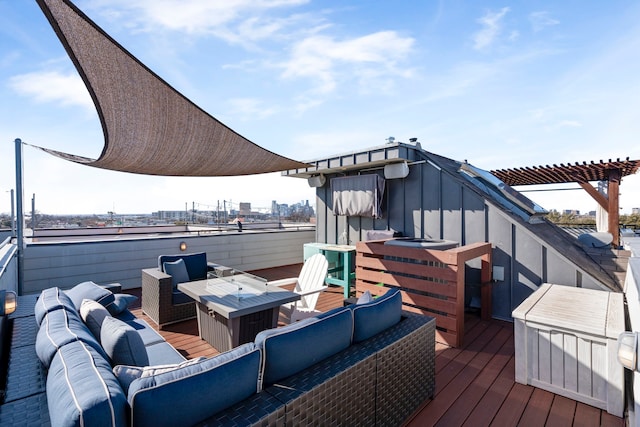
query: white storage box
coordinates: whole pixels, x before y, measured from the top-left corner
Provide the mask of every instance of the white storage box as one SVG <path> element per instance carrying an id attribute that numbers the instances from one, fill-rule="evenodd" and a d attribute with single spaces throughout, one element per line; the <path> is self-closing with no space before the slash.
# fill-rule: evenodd
<path id="1" fill-rule="evenodd" d="M 517 382 L 532 385 L 605 410 L 615 416 L 622 417 L 624 405 L 624 369 L 617 359 L 617 338 L 624 329 L 623 294 L 558 285 L 544 284 L 513 311 L 516 366 L 515 375 Z"/>

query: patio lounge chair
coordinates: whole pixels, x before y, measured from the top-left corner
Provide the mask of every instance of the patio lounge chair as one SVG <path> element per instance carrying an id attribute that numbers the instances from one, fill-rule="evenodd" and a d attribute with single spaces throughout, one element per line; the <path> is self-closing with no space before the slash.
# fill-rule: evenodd
<path id="1" fill-rule="evenodd" d="M 214 264 L 207 263 L 206 253 L 192 253 L 194 254 L 162 255 L 158 258 L 158 268 L 142 270 L 142 309 L 161 329 L 165 325 L 189 319 L 196 317 L 195 301 L 177 289 L 177 283 L 206 279 L 208 270 L 213 268 Z M 177 262 L 184 265 L 176 265 Z"/>
<path id="2" fill-rule="evenodd" d="M 290 319 L 290 324 L 299 320 L 317 315 L 320 311 L 314 310 L 320 293 L 328 288 L 325 284 L 325 280 L 328 270 L 328 262 L 323 254 L 316 254 L 307 259 L 302 268 L 299 277 L 283 279 L 269 282 L 268 284 L 278 286 L 295 283 L 295 287 L 293 291 L 301 295 L 301 300 L 281 306 L 281 312 Z"/>

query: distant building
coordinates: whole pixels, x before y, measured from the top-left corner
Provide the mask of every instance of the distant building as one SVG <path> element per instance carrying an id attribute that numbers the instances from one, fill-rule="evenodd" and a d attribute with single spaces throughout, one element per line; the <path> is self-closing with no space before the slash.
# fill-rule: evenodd
<path id="1" fill-rule="evenodd" d="M 568 215 L 580 215 L 580 211 L 578 210 L 573 210 L 567 209 L 569 210 L 563 210 L 563 214 Z"/>
<path id="2" fill-rule="evenodd" d="M 631 213 L 634 214 L 640 214 L 640 208 L 632 208 L 632 209 Z"/>
<path id="3" fill-rule="evenodd" d="M 250 215 L 251 213 L 251 203 L 244 202 L 240 202 L 239 205 L 239 215 Z"/>

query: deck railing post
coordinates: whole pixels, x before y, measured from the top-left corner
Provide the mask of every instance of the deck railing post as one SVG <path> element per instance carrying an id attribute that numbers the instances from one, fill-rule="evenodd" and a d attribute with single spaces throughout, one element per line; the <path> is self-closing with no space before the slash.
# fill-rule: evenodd
<path id="1" fill-rule="evenodd" d="M 16 182 L 16 240 L 18 258 L 17 281 L 17 291 L 18 295 L 23 295 L 24 263 L 24 221 L 23 198 L 23 162 L 22 158 L 23 146 L 21 139 L 17 138 L 15 141 L 15 160 Z"/>

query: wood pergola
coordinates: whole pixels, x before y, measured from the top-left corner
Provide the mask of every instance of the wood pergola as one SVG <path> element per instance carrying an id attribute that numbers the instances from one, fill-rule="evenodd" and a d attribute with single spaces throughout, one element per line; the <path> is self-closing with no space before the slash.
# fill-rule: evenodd
<path id="1" fill-rule="evenodd" d="M 620 244 L 619 233 L 619 187 L 623 177 L 637 172 L 640 167 L 640 160 L 631 160 L 627 157 L 623 160 L 618 159 L 613 161 L 583 162 L 582 163 L 539 166 L 504 169 L 491 171 L 491 173 L 510 186 L 565 183 L 578 183 L 608 214 L 608 230 L 613 236 L 613 244 L 616 248 Z M 593 181 L 607 181 L 608 190 L 606 196 L 597 191 L 589 182 Z"/>

